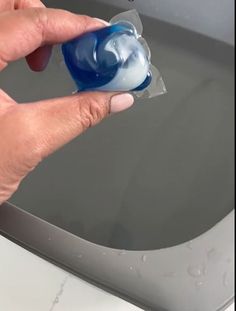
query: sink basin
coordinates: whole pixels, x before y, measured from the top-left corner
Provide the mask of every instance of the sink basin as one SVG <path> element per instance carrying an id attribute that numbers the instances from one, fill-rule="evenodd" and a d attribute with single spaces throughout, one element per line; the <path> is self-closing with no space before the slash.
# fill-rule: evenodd
<path id="1" fill-rule="evenodd" d="M 144 33 L 152 52 L 153 63 L 161 70 L 168 90 L 167 95 L 148 100 L 138 100 L 134 108 L 119 115 L 113 116 L 76 139 L 45 161 L 25 179 L 18 192 L 7 203 L 0 207 L 0 231 L 13 240 L 69 270 L 146 309 L 161 311 L 212 311 L 223 310 L 234 297 L 233 261 L 234 241 L 233 235 L 234 181 L 234 51 L 232 35 L 233 24 L 231 18 L 225 19 L 224 14 L 233 12 L 233 2 L 229 0 L 222 10 L 223 30 L 215 32 L 213 25 L 219 27 L 219 12 L 208 10 L 208 22 L 201 12 L 186 4 L 185 0 L 179 1 L 184 10 L 172 18 L 171 4 L 163 4 L 150 0 L 150 10 L 143 8 L 142 1 L 130 2 L 120 1 L 119 6 L 123 8 L 137 8 L 143 14 Z M 59 61 L 57 51 L 46 71 L 40 74 L 30 72 L 22 60 L 10 65 L 0 76 L 0 86 L 19 102 L 66 95 L 76 89 L 64 65 Z M 109 20 L 114 15 L 122 11 L 110 1 L 68 1 L 47 1 L 46 5 L 59 7 Z M 211 0 L 203 4 L 209 8 Z M 221 2 L 214 0 L 220 8 Z M 186 20 L 186 10 L 190 13 Z M 23 78 L 19 80 L 19 72 Z"/>

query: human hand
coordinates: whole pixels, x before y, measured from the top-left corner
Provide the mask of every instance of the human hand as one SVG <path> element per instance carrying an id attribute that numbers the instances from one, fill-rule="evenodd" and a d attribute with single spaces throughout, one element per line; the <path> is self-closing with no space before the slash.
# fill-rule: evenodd
<path id="1" fill-rule="evenodd" d="M 110 113 L 118 112 L 130 107 L 133 103 L 133 97 L 128 94 L 122 94 L 95 92 L 82 93 L 66 97 L 40 101 L 33 103 L 17 103 L 0 88 L 0 205 L 10 197 L 17 189 L 23 178 L 31 171 L 46 157 L 90 127 L 98 123 Z M 51 53 L 51 46 L 71 39 L 85 32 L 104 26 L 100 21 L 87 16 L 76 15 L 62 10 L 48 9 L 38 0 L 0 0 L 0 72 L 7 66 L 9 62 L 25 57 L 31 69 L 35 71 L 41 71 L 47 66 Z"/>

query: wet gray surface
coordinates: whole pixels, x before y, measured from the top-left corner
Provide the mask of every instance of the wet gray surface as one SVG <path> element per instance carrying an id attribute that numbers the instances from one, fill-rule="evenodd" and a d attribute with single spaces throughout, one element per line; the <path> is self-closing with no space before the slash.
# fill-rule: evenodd
<path id="1" fill-rule="evenodd" d="M 233 167 L 234 143 L 233 131 L 234 97 L 233 48 L 217 41 L 150 19 L 144 19 L 145 37 L 150 44 L 153 56 L 153 62 L 162 71 L 169 94 L 147 101 L 139 101 L 135 107 L 124 113 L 111 117 L 95 128 L 91 129 L 42 163 L 24 182 L 11 201 L 26 210 L 87 240 L 115 248 L 128 249 L 156 249 L 174 245 L 191 239 L 208 230 L 231 211 L 234 205 L 234 171 Z M 20 102 L 69 94 L 75 88 L 64 67 L 59 65 L 58 59 L 54 58 L 45 72 L 41 74 L 31 73 L 22 61 L 12 64 L 0 75 L 0 86 Z M 75 10 L 73 0 L 64 2 L 64 7 L 79 12 L 108 19 L 119 11 L 115 9 L 96 5 L 89 1 L 81 2 Z M 57 6 L 61 5 L 63 1 L 58 1 Z"/>

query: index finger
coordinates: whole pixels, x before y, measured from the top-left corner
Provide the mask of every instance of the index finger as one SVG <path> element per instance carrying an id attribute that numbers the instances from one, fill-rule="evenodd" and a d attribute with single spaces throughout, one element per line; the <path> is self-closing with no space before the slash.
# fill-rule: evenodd
<path id="1" fill-rule="evenodd" d="M 44 8 L 29 8 L 31 9 L 19 10 L 0 14 L 0 70 L 7 66 L 8 63 L 28 55 L 37 49 L 38 47 L 50 44 L 55 44 L 67 41 L 88 31 L 102 27 L 104 24 L 96 19 L 87 16 L 74 14 L 64 10 Z"/>

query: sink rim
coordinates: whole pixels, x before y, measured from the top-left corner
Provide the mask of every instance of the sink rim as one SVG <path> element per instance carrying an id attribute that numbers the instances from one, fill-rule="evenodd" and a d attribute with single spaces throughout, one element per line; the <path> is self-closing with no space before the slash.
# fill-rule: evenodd
<path id="1" fill-rule="evenodd" d="M 167 284 L 163 274 L 158 274 L 158 271 L 164 273 L 164 271 L 168 272 L 170 267 L 174 266 L 181 269 L 192 263 L 196 263 L 195 259 L 202 260 L 202 251 L 208 249 L 206 246 L 210 247 L 214 241 L 218 243 L 219 249 L 223 250 L 224 257 L 232 253 L 234 244 L 231 240 L 233 236 L 234 226 L 234 210 L 209 230 L 192 240 L 191 250 L 186 247 L 188 243 L 182 243 L 176 246 L 162 249 L 145 251 L 135 250 L 125 250 L 125 256 L 120 256 L 120 250 L 111 248 L 93 243 L 76 236 L 29 213 L 24 211 L 9 203 L 4 203 L 0 208 L 0 231 L 3 235 L 40 256 L 67 270 L 93 284 L 108 291 L 109 292 L 141 307 L 157 310 L 164 307 L 170 309 L 176 303 L 175 298 L 177 294 L 183 306 L 185 303 L 182 293 L 184 289 L 190 300 L 196 295 L 196 290 L 192 293 L 189 284 L 189 276 L 183 275 L 178 276 L 178 288 L 175 283 L 176 277 L 168 281 L 168 287 L 164 288 Z M 217 278 L 223 271 L 220 262 L 209 265 L 212 271 L 204 290 L 199 295 L 204 299 L 199 299 L 201 304 L 210 297 L 217 305 L 216 310 L 223 310 L 234 298 L 234 294 L 233 285 L 226 288 L 224 293 L 219 283 L 217 283 Z M 129 269 L 133 263 L 137 264 L 143 254 L 147 256 L 147 264 L 141 267 L 141 290 L 135 282 L 129 289 L 129 284 L 133 282 L 131 278 Z M 83 262 L 74 261 L 75 250 L 78 255 L 78 249 L 87 260 Z M 232 259 L 227 272 L 229 279 L 234 283 L 233 274 L 234 268 Z M 212 283 L 220 295 L 209 295 L 208 290 L 212 288 Z M 159 292 L 154 297 L 151 292 L 155 286 L 158 286 Z M 31 225 L 24 226 L 27 219 L 31 221 Z M 155 271 L 150 272 L 150 268 L 155 264 Z M 181 286 L 179 286 L 179 280 L 181 280 Z M 52 237 L 49 241 L 48 236 Z M 174 262 L 170 261 L 174 258 Z"/>

